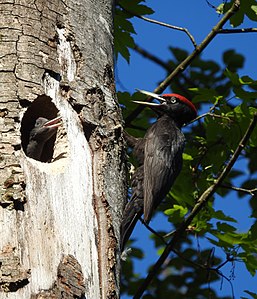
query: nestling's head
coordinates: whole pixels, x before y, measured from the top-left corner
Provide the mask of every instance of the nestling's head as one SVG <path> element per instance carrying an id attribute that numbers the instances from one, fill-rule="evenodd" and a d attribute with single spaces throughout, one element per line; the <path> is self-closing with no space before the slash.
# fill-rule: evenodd
<path id="1" fill-rule="evenodd" d="M 30 134 L 30 140 L 34 140 L 40 143 L 40 142 L 44 142 L 51 138 L 52 137 L 55 132 L 56 134 L 57 129 L 61 123 L 60 122 L 61 118 L 59 117 L 56 118 L 49 121 L 49 120 L 43 117 L 39 117 L 36 121 L 34 127 L 31 131 Z"/>

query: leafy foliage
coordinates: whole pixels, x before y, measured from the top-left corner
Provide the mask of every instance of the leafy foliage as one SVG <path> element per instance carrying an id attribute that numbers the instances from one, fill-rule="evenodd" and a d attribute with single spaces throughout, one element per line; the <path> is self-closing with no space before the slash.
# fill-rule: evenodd
<path id="1" fill-rule="evenodd" d="M 135 46 L 134 41 L 132 34 L 136 34 L 136 33 L 130 19 L 137 15 L 141 16 L 142 15 L 153 14 L 153 9 L 139 3 L 144 2 L 144 0 L 130 0 L 129 2 L 125 0 L 119 0 L 115 10 L 114 27 L 114 45 L 115 55 L 117 59 L 118 54 L 121 54 L 123 58 L 129 62 L 130 57 L 129 48 L 133 48 Z"/>
<path id="2" fill-rule="evenodd" d="M 244 67 L 245 58 L 234 50 L 230 49 L 223 53 L 221 64 L 211 60 L 205 60 L 199 55 L 181 76 L 173 79 L 170 85 L 171 91 L 185 95 L 192 100 L 202 115 L 193 123 L 184 128 L 187 143 L 183 157 L 184 162 L 183 169 L 159 210 L 167 220 L 166 230 L 158 231 L 158 235 L 151 235 L 158 255 L 162 253 L 165 247 L 165 242 L 172 238 L 173 232 L 193 208 L 201 194 L 214 183 L 228 162 L 257 111 L 255 102 L 257 97 L 257 80 L 247 76 L 241 76 L 237 73 Z M 257 179 L 257 128 L 255 128 L 247 145 L 242 152 L 238 161 L 239 166 L 231 171 L 224 182 L 213 197 L 193 220 L 190 226 L 180 240 L 173 253 L 160 274 L 156 274 L 155 280 L 142 298 L 222 298 L 215 293 L 212 283 L 222 278 L 230 282 L 235 278 L 233 271 L 236 262 L 243 262 L 246 268 L 253 277 L 257 270 L 257 209 L 256 193 Z M 238 220 L 233 216 L 225 214 L 222 210 L 215 208 L 216 197 L 233 196 L 233 192 L 238 192 L 241 201 L 250 202 L 252 223 L 245 232 L 238 231 Z M 136 259 L 143 257 L 143 251 L 134 250 L 132 242 L 132 254 L 124 264 L 122 275 L 123 292 L 132 296 L 143 280 L 133 272 L 133 265 Z M 156 117 L 149 109 L 145 109 L 126 130 L 135 137 L 142 137 L 145 131 Z M 239 26 L 246 17 L 257 22 L 257 2 L 253 0 L 242 0 L 240 10 L 230 21 L 232 26 Z M 131 114 L 136 107 L 131 100 L 145 100 L 144 96 L 138 93 L 130 94 L 126 92 L 119 92 L 118 97 L 123 109 L 124 118 Z M 183 49 L 170 47 L 170 58 L 166 64 L 167 74 L 190 54 Z M 231 7 L 233 1 L 227 1 L 218 9 L 224 13 Z M 230 265 L 231 271 L 231 276 L 227 277 L 222 271 L 225 265 Z M 224 254 L 223 259 L 219 258 L 215 255 L 215 248 Z M 201 242 L 208 243 L 209 248 L 202 250 L 199 245 Z M 257 298 L 257 295 L 249 290 L 244 292 L 252 298 Z M 233 292 L 233 287 L 231 287 L 231 297 L 222 297 L 231 299 Z M 241 182 L 237 187 L 236 183 Z"/>
<path id="3" fill-rule="evenodd" d="M 257 2 L 254 0 L 241 0 L 240 7 L 240 8 L 237 14 L 234 15 L 230 20 L 230 24 L 234 27 L 236 27 L 242 24 L 246 15 L 250 20 L 257 21 Z M 233 1 L 228 1 L 224 4 L 223 4 L 219 7 L 219 11 L 224 13 L 229 10 L 232 5 Z"/>

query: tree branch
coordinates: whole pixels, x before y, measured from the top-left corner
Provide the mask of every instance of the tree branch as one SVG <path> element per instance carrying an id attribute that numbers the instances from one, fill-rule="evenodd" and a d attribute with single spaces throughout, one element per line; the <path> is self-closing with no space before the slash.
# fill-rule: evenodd
<path id="1" fill-rule="evenodd" d="M 165 70 L 170 71 L 172 70 L 170 66 L 165 62 L 154 55 L 150 53 L 136 44 L 134 48 L 131 49 L 135 50 L 138 53 L 142 55 L 144 57 L 149 59 L 150 60 L 163 67 Z"/>
<path id="2" fill-rule="evenodd" d="M 156 236 L 166 245 L 167 245 L 167 243 L 162 235 L 161 235 L 156 231 L 141 218 L 143 217 L 141 217 L 139 218 L 141 222 L 150 232 Z"/>
<path id="3" fill-rule="evenodd" d="M 227 184 L 221 184 L 220 187 L 236 191 L 246 193 L 252 195 L 250 196 L 255 196 L 253 195 L 257 194 L 257 188 L 251 189 L 246 189 L 238 187 L 226 185 Z"/>
<path id="4" fill-rule="evenodd" d="M 194 38 L 186 28 L 176 26 L 172 25 L 162 22 L 152 19 L 139 15 L 135 15 L 136 17 L 146 21 L 152 23 L 162 26 L 172 29 L 185 32 L 191 41 L 195 49 L 197 46 L 197 45 Z"/>
<path id="5" fill-rule="evenodd" d="M 138 290 L 133 298 L 138 299 L 142 296 L 144 292 L 149 285 L 156 274 L 160 269 L 168 256 L 175 246 L 187 228 L 191 223 L 194 218 L 201 210 L 208 201 L 213 195 L 217 189 L 222 183 L 232 168 L 234 164 L 238 158 L 241 152 L 246 145 L 257 123 L 257 113 L 255 113 L 253 119 L 250 124 L 234 153 L 228 163 L 214 183 L 201 195 L 196 204 L 188 216 L 184 220 L 176 230 L 172 238 L 166 247 L 164 251 L 153 267 L 151 269 L 146 278 L 141 286 Z"/>
<path id="6" fill-rule="evenodd" d="M 257 32 L 257 28 L 244 28 L 242 29 L 221 29 L 217 32 L 220 34 L 226 34 L 241 33 L 252 33 Z"/>
<path id="7" fill-rule="evenodd" d="M 225 119 L 228 121 L 232 122 L 232 118 L 231 120 L 230 118 L 226 116 L 220 115 L 210 112 L 205 112 L 207 113 L 204 113 L 198 116 L 193 120 L 192 120 L 189 124 L 194 122 L 198 120 L 204 118 L 202 117 L 210 116 L 214 118 Z"/>
<path id="8" fill-rule="evenodd" d="M 197 46 L 195 50 L 184 60 L 178 65 L 164 81 L 160 83 L 160 85 L 153 92 L 158 94 L 164 91 L 173 79 L 176 76 L 183 72 L 198 55 L 205 49 L 218 33 L 220 29 L 222 29 L 223 25 L 239 10 L 240 4 L 240 0 L 235 0 L 232 6 L 226 13 L 223 17 L 217 24 L 217 25 L 213 27 L 211 31 L 205 38 L 199 46 Z M 125 120 L 125 124 L 127 125 L 137 116 L 143 111 L 144 107 L 142 106 L 138 106 Z M 148 97 L 147 100 L 148 100 L 152 99 Z"/>

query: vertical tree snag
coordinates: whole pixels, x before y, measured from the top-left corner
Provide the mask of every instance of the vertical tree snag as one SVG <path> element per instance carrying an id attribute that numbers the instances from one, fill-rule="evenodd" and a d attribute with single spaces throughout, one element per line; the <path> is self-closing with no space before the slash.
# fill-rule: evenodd
<path id="1" fill-rule="evenodd" d="M 1 149 L 0 180 L 1 188 L 0 211 L 0 298 L 22 298 L 119 298 L 119 258 L 118 245 L 121 216 L 126 194 L 125 157 L 120 109 L 116 101 L 113 71 L 112 0 L 91 1 L 87 0 L 50 0 L 9 0 L 0 2 L 0 117 Z M 51 119 L 61 115 L 62 125 L 45 146 L 41 161 L 35 160 L 26 156 L 26 150 L 29 140 L 29 134 L 39 116 Z"/>

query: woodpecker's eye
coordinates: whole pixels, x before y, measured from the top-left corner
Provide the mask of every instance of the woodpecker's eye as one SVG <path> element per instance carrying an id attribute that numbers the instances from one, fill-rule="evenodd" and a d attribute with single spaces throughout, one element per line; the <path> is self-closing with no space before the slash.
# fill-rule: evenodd
<path id="1" fill-rule="evenodd" d="M 170 103 L 174 104 L 175 103 L 177 102 L 177 99 L 173 97 L 173 98 L 170 99 Z"/>

